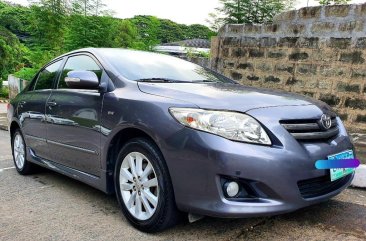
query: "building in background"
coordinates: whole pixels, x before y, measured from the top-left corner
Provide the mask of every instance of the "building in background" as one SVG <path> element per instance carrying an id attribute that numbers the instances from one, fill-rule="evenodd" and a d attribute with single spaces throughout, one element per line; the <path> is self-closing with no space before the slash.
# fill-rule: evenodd
<path id="1" fill-rule="evenodd" d="M 191 39 L 189 40 L 185 40 L 176 42 L 166 43 L 155 47 L 154 50 L 158 52 L 165 53 L 178 56 L 183 57 L 187 56 L 190 53 L 195 54 L 199 54 L 201 53 L 209 55 L 210 51 L 211 43 L 209 40 L 203 39 Z"/>

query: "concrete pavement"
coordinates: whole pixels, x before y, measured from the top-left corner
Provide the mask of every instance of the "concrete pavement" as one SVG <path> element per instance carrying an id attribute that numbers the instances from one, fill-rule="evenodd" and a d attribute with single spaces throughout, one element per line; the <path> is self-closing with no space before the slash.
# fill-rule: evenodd
<path id="1" fill-rule="evenodd" d="M 359 189 L 348 189 L 340 195 L 327 202 L 303 209 L 289 214 L 264 218 L 238 219 L 223 219 L 205 218 L 193 224 L 183 223 L 174 228 L 161 233 L 152 235 L 139 232 L 131 227 L 121 213 L 115 197 L 106 195 L 82 183 L 47 170 L 28 176 L 21 176 L 17 174 L 10 156 L 10 148 L 8 132 L 0 131 L 0 240 L 126 240 L 266 240 L 366 240 L 366 191 Z"/>
<path id="2" fill-rule="evenodd" d="M 0 103 L 0 130 L 6 130 L 8 129 L 7 120 L 7 104 L 5 103 Z"/>
<path id="3" fill-rule="evenodd" d="M 0 103 L 0 113 L 6 113 L 7 111 L 7 103 Z"/>

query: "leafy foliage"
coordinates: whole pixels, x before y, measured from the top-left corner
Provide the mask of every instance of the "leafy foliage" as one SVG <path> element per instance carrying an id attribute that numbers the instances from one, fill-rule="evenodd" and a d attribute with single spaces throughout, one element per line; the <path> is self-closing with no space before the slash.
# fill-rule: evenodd
<path id="1" fill-rule="evenodd" d="M 117 21 L 109 16 L 104 16 L 105 4 L 100 0 L 74 0 L 72 3 L 71 14 L 68 19 L 68 28 L 66 32 L 66 37 L 65 50 L 72 50 L 87 47 L 112 47 L 114 44 L 114 36 L 117 29 Z"/>
<path id="2" fill-rule="evenodd" d="M 20 43 L 17 37 L 5 28 L 1 26 L 0 27 L 0 79 L 6 79 L 8 74 L 12 73 L 18 70 L 22 67 L 22 59 L 24 48 Z"/>
<path id="3" fill-rule="evenodd" d="M 345 4 L 349 4 L 347 3 L 351 2 L 351 0 L 319 0 L 319 4 L 324 5 L 332 5 Z"/>
<path id="4" fill-rule="evenodd" d="M 89 47 L 111 47 L 114 45 L 114 41 L 116 29 L 116 23 L 113 18 L 106 16 L 98 17 L 78 15 L 72 15 L 69 19 L 69 27 L 66 34 L 66 41 L 65 46 L 66 50 L 72 50 L 80 48 Z"/>
<path id="5" fill-rule="evenodd" d="M 38 71 L 38 69 L 34 68 L 30 68 L 24 67 L 26 68 L 23 68 L 19 71 L 14 74 L 17 77 L 24 80 L 31 81 Z"/>
<path id="6" fill-rule="evenodd" d="M 106 4 L 104 4 L 102 0 L 74 0 L 72 1 L 71 2 L 72 8 L 72 12 L 75 14 L 87 16 L 101 16 L 108 15 L 108 11 L 106 9 Z"/>
<path id="7" fill-rule="evenodd" d="M 30 8 L 31 13 L 30 16 L 30 25 L 28 30 L 33 37 L 36 45 L 41 47 L 47 50 L 53 50 L 61 53 L 64 39 L 64 33 L 66 21 L 66 0 L 41 0 L 36 2 L 33 2 Z"/>
<path id="8" fill-rule="evenodd" d="M 120 20 L 122 21 L 117 22 L 116 30 L 116 34 L 114 36 L 114 46 L 118 47 L 127 48 L 139 48 L 137 47 L 143 44 L 137 41 L 138 36 L 138 32 L 136 26 L 129 21 L 127 20 Z"/>
<path id="9" fill-rule="evenodd" d="M 293 7 L 294 1 L 292 0 L 219 0 L 221 7 L 216 8 L 216 12 L 210 14 L 208 21 L 212 29 L 218 30 L 222 25 L 230 23 L 234 23 L 238 24 L 243 23 L 260 23 L 271 22 L 274 16 L 282 11 L 287 10 Z"/>
<path id="10" fill-rule="evenodd" d="M 27 80 L 31 79 L 38 69 L 55 57 L 64 52 L 86 47 L 117 47 L 150 50 L 157 44 L 195 38 L 209 38 L 216 33 L 202 25 L 197 24 L 188 26 L 152 16 L 138 16 L 128 19 L 118 19 L 111 16 L 112 11 L 108 9 L 102 0 L 30 0 L 30 6 L 26 7 L 0 0 L 0 86 L 2 79 L 7 79 L 7 75 L 13 73 L 17 76 Z"/>
<path id="11" fill-rule="evenodd" d="M 185 28 L 185 32 L 186 34 L 184 39 L 192 39 L 196 38 L 205 39 L 210 39 L 211 37 L 216 35 L 216 32 L 213 31 L 208 29 L 206 26 L 198 24 L 193 24 L 189 26 L 188 25 L 186 30 Z M 176 40 L 180 40 L 182 39 L 178 39 Z"/>
<path id="12" fill-rule="evenodd" d="M 21 36 L 27 33 L 27 26 L 31 25 L 30 24 L 29 18 L 30 14 L 30 10 L 29 8 L 25 8 L 18 5 L 9 5 L 0 1 L 0 20 L 1 26 L 16 34 Z"/>
<path id="13" fill-rule="evenodd" d="M 133 18 L 129 20 L 135 25 L 138 30 L 138 41 L 144 43 L 144 45 L 142 46 L 144 50 L 149 50 L 154 46 L 158 44 L 159 44 L 158 35 L 158 29 L 160 25 L 159 19 L 157 17 L 151 16 L 136 16 Z"/>
<path id="14" fill-rule="evenodd" d="M 9 89 L 8 88 L 2 87 L 0 85 L 0 97 L 4 98 L 8 98 L 9 96 Z"/>
<path id="15" fill-rule="evenodd" d="M 138 32 L 138 39 L 143 45 L 141 49 L 147 50 L 151 50 L 153 46 L 154 46 L 160 43 L 165 43 L 178 41 L 188 39 L 199 38 L 208 39 L 217 34 L 205 26 L 197 24 L 189 25 L 179 24 L 167 19 L 159 19 L 153 16 L 144 16 L 140 15 L 133 18 L 129 19 L 136 27 Z"/>

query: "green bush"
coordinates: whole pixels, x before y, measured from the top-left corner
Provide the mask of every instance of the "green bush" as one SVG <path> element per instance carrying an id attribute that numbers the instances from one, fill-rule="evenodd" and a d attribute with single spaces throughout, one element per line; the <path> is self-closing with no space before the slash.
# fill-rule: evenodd
<path id="1" fill-rule="evenodd" d="M 187 57 L 190 58 L 210 58 L 210 53 L 204 52 L 205 51 L 196 52 L 192 49 L 194 48 L 186 48 L 187 52 Z"/>
<path id="2" fill-rule="evenodd" d="M 0 94 L 0 98 L 6 98 L 6 100 L 9 96 L 9 89 L 7 87 L 3 87 L 2 89 L 1 87 Z"/>
<path id="3" fill-rule="evenodd" d="M 22 61 L 23 51 L 24 48 L 16 36 L 0 24 L 0 79 L 4 80 L 10 74 L 18 70 L 20 65 Z"/>
<path id="4" fill-rule="evenodd" d="M 38 69 L 30 68 L 22 68 L 22 69 L 14 74 L 17 77 L 24 80 L 31 81 L 35 75 L 37 73 Z"/>

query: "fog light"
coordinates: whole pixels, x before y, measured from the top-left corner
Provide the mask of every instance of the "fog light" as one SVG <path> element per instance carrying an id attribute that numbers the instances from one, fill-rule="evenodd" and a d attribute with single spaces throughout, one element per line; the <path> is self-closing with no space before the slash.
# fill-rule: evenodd
<path id="1" fill-rule="evenodd" d="M 224 188 L 225 191 L 228 197 L 232 198 L 238 195 L 240 188 L 238 183 L 233 181 L 234 182 L 229 182 L 225 183 Z"/>

